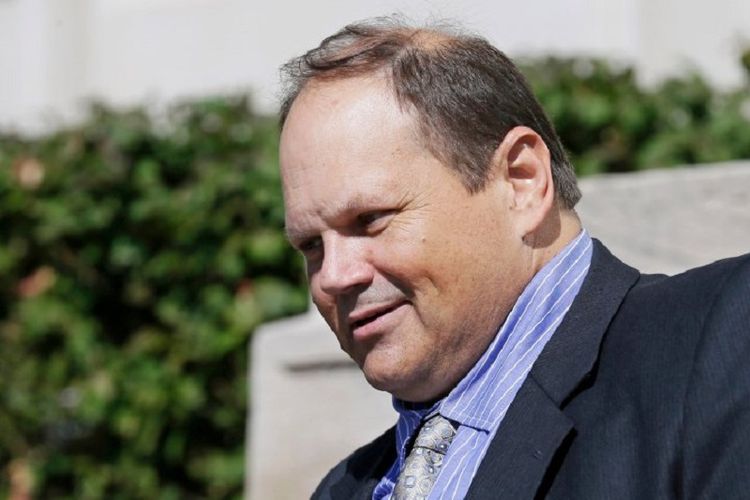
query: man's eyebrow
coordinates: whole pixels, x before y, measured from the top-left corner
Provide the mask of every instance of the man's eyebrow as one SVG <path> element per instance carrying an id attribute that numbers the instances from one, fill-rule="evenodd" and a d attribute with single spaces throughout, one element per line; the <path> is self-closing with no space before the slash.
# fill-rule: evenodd
<path id="1" fill-rule="evenodd" d="M 320 215 L 323 219 L 328 221 L 333 225 L 342 218 L 360 210 L 364 207 L 373 206 L 379 206 L 383 204 L 382 200 L 376 197 L 361 193 L 357 193 L 344 200 L 333 203 L 324 210 Z M 290 226 L 285 223 L 284 230 L 288 239 L 299 240 L 311 236 L 312 231 L 306 230 L 298 227 Z"/>
<path id="2" fill-rule="evenodd" d="M 392 205 L 389 201 L 382 196 L 359 192 L 347 198 L 346 200 L 336 203 L 325 211 L 322 218 L 334 221 L 343 216 L 347 216 L 366 208 L 379 209 Z M 287 240 L 292 243 L 304 240 L 313 236 L 314 232 L 287 225 L 285 222 L 283 228 Z"/>
<path id="3" fill-rule="evenodd" d="M 332 211 L 332 215 L 341 214 L 350 214 L 359 210 L 372 208 L 379 209 L 391 204 L 388 199 L 388 197 L 381 194 L 364 193 L 360 192 L 353 195 L 343 202 L 335 206 Z"/>

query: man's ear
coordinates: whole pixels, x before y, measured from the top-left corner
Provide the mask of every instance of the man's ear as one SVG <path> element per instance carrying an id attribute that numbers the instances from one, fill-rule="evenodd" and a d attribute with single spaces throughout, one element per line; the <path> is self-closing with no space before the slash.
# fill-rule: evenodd
<path id="1" fill-rule="evenodd" d="M 510 188 L 508 200 L 514 224 L 522 238 L 538 229 L 553 206 L 555 197 L 551 168 L 551 162 L 549 150 L 540 135 L 530 128 L 523 126 L 517 126 L 509 131 L 498 146 L 493 156 L 494 167 L 500 169 L 501 177 Z"/>

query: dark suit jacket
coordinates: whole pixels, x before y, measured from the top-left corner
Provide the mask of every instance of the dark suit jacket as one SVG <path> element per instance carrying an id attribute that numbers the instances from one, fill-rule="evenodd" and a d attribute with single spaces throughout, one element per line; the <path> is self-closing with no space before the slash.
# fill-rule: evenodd
<path id="1" fill-rule="evenodd" d="M 509 409 L 478 470 L 466 498 L 475 499 L 527 499 L 540 498 L 587 499 L 750 498 L 750 256 L 728 259 L 672 277 L 641 275 L 615 258 L 596 241 L 590 270 L 573 305 L 533 367 Z M 376 484 L 395 460 L 395 437 L 393 428 L 334 467 L 312 496 L 316 499 L 369 499 Z"/>

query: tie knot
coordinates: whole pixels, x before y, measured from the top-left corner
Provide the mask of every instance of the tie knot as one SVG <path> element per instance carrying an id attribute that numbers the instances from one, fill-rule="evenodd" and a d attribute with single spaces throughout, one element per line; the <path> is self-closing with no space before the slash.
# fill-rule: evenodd
<path id="1" fill-rule="evenodd" d="M 455 430 L 452 424 L 446 419 L 440 415 L 436 414 L 425 422 L 419 432 L 414 444 L 414 447 L 426 448 L 442 454 L 445 454 L 455 434 Z"/>
<path id="2" fill-rule="evenodd" d="M 404 465 L 397 481 L 391 498 L 395 500 L 414 500 L 427 498 L 441 469 L 444 457 L 456 431 L 448 420 L 438 414 L 425 421 L 418 434 L 411 452 L 405 460 Z"/>

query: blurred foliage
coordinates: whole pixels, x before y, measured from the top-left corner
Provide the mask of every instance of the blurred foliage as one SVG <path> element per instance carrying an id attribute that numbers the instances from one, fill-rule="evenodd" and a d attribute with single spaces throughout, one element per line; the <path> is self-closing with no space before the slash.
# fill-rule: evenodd
<path id="1" fill-rule="evenodd" d="M 548 58 L 526 62 L 522 67 L 567 149 L 579 175 L 612 172 L 622 172 L 669 166 L 723 161 L 740 158 L 750 158 L 750 49 L 742 55 L 741 62 L 747 79 L 744 87 L 729 91 L 713 90 L 706 80 L 696 73 L 670 79 L 650 89 L 638 84 L 634 70 L 629 67 L 619 67 L 604 60 Z"/>
<path id="2" fill-rule="evenodd" d="M 285 243 L 277 161 L 278 135 L 275 120 L 254 115 L 243 98 L 224 98 L 179 105 L 157 120 L 141 110 L 123 112 L 96 105 L 84 125 L 35 139 L 0 134 L 0 491 L 0 499 L 29 492 L 35 498 L 146 498 L 153 499 L 228 498 L 241 496 L 246 405 L 247 342 L 252 331 L 261 322 L 302 311 L 307 306 L 301 262 Z M 675 78 L 649 90 L 638 86 L 633 71 L 598 60 L 546 59 L 527 63 L 524 68 L 580 173 L 616 172 L 679 164 L 750 158 L 750 84 L 734 91 L 716 92 L 698 74 Z M 750 51 L 741 60 L 750 77 Z"/>
<path id="3" fill-rule="evenodd" d="M 85 125 L 31 141 L 7 135 L 0 139 L 0 457 L 0 498 L 31 488 L 37 498 L 227 498 L 241 495 L 246 408 L 247 342 L 252 330 L 263 321 L 303 311 L 307 304 L 300 261 L 285 243 L 277 158 L 276 120 L 254 117 L 243 99 L 222 99 L 175 107 L 157 123 L 142 111 L 116 112 L 97 106 Z"/>

